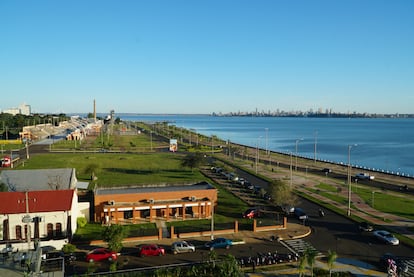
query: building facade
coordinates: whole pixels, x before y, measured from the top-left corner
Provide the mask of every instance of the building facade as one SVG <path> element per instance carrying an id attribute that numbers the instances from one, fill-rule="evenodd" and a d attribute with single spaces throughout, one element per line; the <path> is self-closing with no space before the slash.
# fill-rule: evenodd
<path id="1" fill-rule="evenodd" d="M 206 182 L 196 184 L 184 185 L 144 186 L 112 189 L 104 188 L 97 189 L 94 196 L 95 208 L 95 222 L 100 222 L 106 224 L 116 223 L 117 224 L 132 224 L 148 222 L 152 222 L 158 219 L 169 221 L 174 220 L 179 220 L 211 218 L 215 203 L 217 203 L 217 190 L 213 186 Z"/>
<path id="2" fill-rule="evenodd" d="M 2 225 L 2 232 L 0 232 L 0 244 L 6 245 L 11 243 L 15 248 L 22 249 L 32 248 L 35 246 L 30 242 L 39 241 L 60 240 L 69 241 L 75 232 L 77 227 L 76 222 L 78 215 L 78 199 L 76 190 L 53 190 L 48 191 L 7 192 L 0 192 L 0 222 Z"/>

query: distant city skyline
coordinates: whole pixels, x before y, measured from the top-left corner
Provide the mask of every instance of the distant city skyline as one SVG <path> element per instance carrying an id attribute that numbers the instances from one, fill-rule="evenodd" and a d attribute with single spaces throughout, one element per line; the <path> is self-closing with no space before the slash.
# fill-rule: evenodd
<path id="1" fill-rule="evenodd" d="M 251 1 L 246 0 L 212 1 L 120 1 L 76 0 L 67 2 L 47 0 L 28 2 L 5 0 L 0 2 L 0 90 L 0 112 L 25 103 L 30 104 L 32 113 L 92 113 L 95 98 L 97 113 L 108 113 L 113 110 L 118 113 L 198 114 L 229 113 L 240 111 L 272 111 L 281 110 L 289 112 L 326 109 L 341 113 L 398 114 L 412 114 L 414 99 L 414 21 L 414 1 L 357 0 L 337 1 L 320 0 L 276 1 L 271 0 Z"/>

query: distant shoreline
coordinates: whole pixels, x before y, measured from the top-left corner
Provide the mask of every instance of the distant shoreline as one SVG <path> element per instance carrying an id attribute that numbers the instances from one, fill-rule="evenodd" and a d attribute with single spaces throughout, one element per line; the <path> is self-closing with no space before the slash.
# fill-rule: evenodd
<path id="1" fill-rule="evenodd" d="M 115 117 L 130 116 L 171 116 L 187 116 L 191 117 L 196 116 L 226 117 L 263 117 L 296 118 L 388 118 L 392 119 L 407 118 L 414 118 L 414 114 L 379 114 L 357 113 L 304 113 L 300 112 L 296 113 L 286 113 L 282 112 L 274 114 L 272 113 L 244 113 L 240 112 L 238 113 L 220 113 L 202 114 L 170 113 L 115 113 Z M 97 113 L 97 116 L 104 117 L 108 114 L 106 113 Z"/>

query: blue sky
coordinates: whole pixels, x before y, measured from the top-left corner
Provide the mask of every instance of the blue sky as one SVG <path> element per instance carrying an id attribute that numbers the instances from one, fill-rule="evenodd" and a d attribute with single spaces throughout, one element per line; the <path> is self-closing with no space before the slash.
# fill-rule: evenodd
<path id="1" fill-rule="evenodd" d="M 16 107 L 23 103 L 31 105 L 33 112 L 92 113 L 95 98 L 98 112 L 106 113 L 113 109 L 117 113 L 125 112 L 142 113 L 198 113 L 282 110 L 286 111 L 328 109 L 339 112 L 398 113 L 414 113 L 414 1 L 351 0 L 301 1 L 258 0 L 178 1 L 171 0 L 135 1 L 80 0 L 62 1 L 34 1 L 0 0 L 0 110 Z"/>

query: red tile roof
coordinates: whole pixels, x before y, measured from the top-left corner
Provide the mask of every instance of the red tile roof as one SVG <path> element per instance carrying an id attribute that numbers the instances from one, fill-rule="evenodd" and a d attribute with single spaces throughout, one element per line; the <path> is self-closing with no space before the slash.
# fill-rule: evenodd
<path id="1" fill-rule="evenodd" d="M 64 211 L 67 211 L 71 209 L 72 201 L 74 194 L 74 190 L 50 190 L 46 191 L 31 191 L 27 192 L 28 206 L 30 213 L 39 212 Z M 0 192 L 0 214 L 11 214 L 26 213 L 26 192 Z"/>

